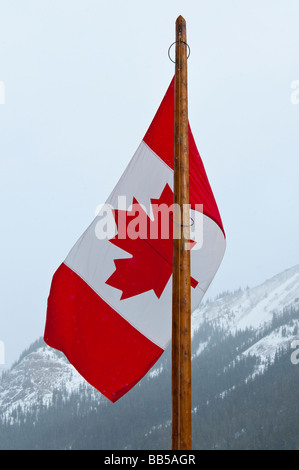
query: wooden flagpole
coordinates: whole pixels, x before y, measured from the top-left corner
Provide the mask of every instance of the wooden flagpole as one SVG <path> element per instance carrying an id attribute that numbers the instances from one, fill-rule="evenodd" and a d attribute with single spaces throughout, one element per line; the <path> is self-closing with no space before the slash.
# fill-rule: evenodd
<path id="1" fill-rule="evenodd" d="M 179 16 L 176 21 L 176 46 L 175 69 L 175 116 L 174 139 L 174 205 L 180 209 L 174 212 L 173 268 L 172 347 L 172 450 L 192 450 L 191 391 L 191 298 L 190 275 L 190 250 L 189 245 L 190 235 L 189 220 L 189 153 L 188 130 L 188 100 L 187 77 L 187 56 L 186 23 L 183 17 Z"/>

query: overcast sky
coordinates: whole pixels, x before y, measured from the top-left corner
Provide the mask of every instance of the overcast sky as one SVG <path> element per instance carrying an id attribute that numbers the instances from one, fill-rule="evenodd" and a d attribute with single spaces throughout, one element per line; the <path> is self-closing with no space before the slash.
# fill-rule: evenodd
<path id="1" fill-rule="evenodd" d="M 205 297 L 213 297 L 224 290 L 256 285 L 279 272 L 299 263 L 298 241 L 299 157 L 299 95 L 294 87 L 299 86 L 299 2 L 295 0 L 224 0 L 198 1 L 154 0 L 148 1 L 124 0 L 0 0 L 0 170 L 1 212 L 0 279 L 1 293 L 0 340 L 5 347 L 5 367 L 9 366 L 30 343 L 43 335 L 47 301 L 52 275 L 92 220 L 97 206 L 106 200 L 141 141 L 160 103 L 174 73 L 174 66 L 167 57 L 168 48 L 174 40 L 175 20 L 181 13 L 187 21 L 187 38 L 192 52 L 188 61 L 189 91 L 189 118 L 192 130 L 219 207 L 227 237 L 227 249 L 222 265 Z"/>

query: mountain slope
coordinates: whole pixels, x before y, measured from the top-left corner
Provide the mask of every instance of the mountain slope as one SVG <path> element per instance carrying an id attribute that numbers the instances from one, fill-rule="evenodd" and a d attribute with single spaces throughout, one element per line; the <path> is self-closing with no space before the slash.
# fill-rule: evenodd
<path id="1" fill-rule="evenodd" d="M 42 337 L 27 350 L 23 354 L 17 363 L 13 365 L 9 372 L 4 373 L 0 382 L 0 414 L 8 420 L 13 422 L 14 410 L 18 409 L 25 413 L 34 405 L 38 404 L 47 406 L 51 404 L 55 390 L 64 390 L 66 396 L 70 396 L 72 392 L 77 390 L 86 383 L 82 377 L 68 361 L 63 354 L 47 346 L 44 342 Z M 97 393 L 91 386 L 87 385 L 87 389 L 92 393 Z"/>
<path id="2" fill-rule="evenodd" d="M 272 320 L 273 313 L 278 312 L 291 305 L 299 304 L 299 264 L 293 267 L 280 273 L 256 287 L 244 290 L 240 289 L 233 293 L 222 294 L 219 298 L 212 302 L 207 302 L 193 313 L 193 331 L 198 330 L 204 321 L 217 322 L 218 326 L 231 332 L 239 330 L 243 330 L 249 327 L 258 328 L 264 324 Z"/>

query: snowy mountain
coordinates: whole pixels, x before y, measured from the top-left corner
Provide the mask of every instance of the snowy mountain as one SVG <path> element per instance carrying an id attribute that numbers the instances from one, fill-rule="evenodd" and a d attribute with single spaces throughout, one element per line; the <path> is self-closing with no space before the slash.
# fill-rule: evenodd
<path id="1" fill-rule="evenodd" d="M 234 332 L 238 330 L 243 330 L 251 327 L 257 329 L 271 321 L 273 317 L 273 313 L 279 313 L 286 307 L 297 304 L 299 307 L 299 265 L 297 265 L 275 276 L 256 287 L 225 294 L 221 295 L 218 299 L 212 302 L 207 302 L 193 313 L 193 332 L 197 331 L 203 322 L 207 321 L 213 323 L 215 323 L 226 331 Z"/>
<path id="2" fill-rule="evenodd" d="M 272 322 L 275 317 L 289 307 L 299 308 L 299 264 L 266 281 L 259 286 L 221 295 L 212 302 L 207 302 L 193 313 L 192 324 L 193 337 L 204 323 L 212 324 L 215 328 L 221 329 L 224 335 L 231 334 L 248 329 L 252 329 L 258 332 L 265 330 Z M 292 319 L 291 325 L 284 324 L 272 329 L 249 348 L 242 353 L 242 355 L 254 355 L 259 357 L 260 365 L 258 369 L 261 373 L 269 360 L 273 362 L 276 352 L 281 348 L 285 349 L 289 347 L 292 341 L 299 338 L 298 330 L 299 320 Z M 198 355 L 210 343 L 206 342 L 199 344 Z"/>
<path id="3" fill-rule="evenodd" d="M 47 405 L 51 404 L 54 390 L 59 389 L 63 389 L 69 395 L 80 387 L 85 381 L 81 376 L 67 360 L 64 355 L 50 348 L 41 339 L 34 344 L 34 351 L 25 352 L 24 356 L 12 367 L 8 373 L 4 373 L 0 382 L 0 405 L 1 415 L 5 417 L 13 422 L 13 411 L 20 408 L 24 412 L 30 410 L 32 406 L 38 404 Z"/>
<path id="4" fill-rule="evenodd" d="M 223 293 L 214 300 L 206 300 L 192 315 L 193 411 L 195 419 L 200 407 L 204 407 L 212 400 L 223 399 L 236 389 L 251 383 L 253 379 L 264 374 L 277 359 L 279 353 L 289 350 L 292 341 L 299 338 L 299 264 L 273 277 L 257 287 Z M 37 422 L 40 416 L 57 406 L 60 397 L 65 406 L 73 400 L 75 409 L 86 410 L 97 409 L 102 417 L 107 415 L 107 420 L 113 423 L 114 410 L 118 408 L 118 413 L 126 413 L 130 406 L 136 406 L 141 399 L 142 412 L 136 409 L 138 415 L 144 411 L 144 400 L 148 404 L 155 394 L 167 396 L 170 383 L 170 352 L 169 348 L 144 379 L 117 404 L 112 405 L 98 392 L 85 382 L 62 354 L 48 347 L 40 338 L 25 351 L 11 369 L 3 374 L 0 380 L 0 415 L 2 422 L 11 427 L 15 424 L 29 422 L 29 416 L 34 416 L 33 423 Z M 154 403 L 153 409 L 157 408 L 157 416 L 154 412 L 144 430 L 134 437 L 139 443 L 143 431 L 143 439 L 154 439 L 161 428 L 169 429 L 169 406 L 164 406 L 162 413 Z M 90 411 L 80 411 L 81 417 Z"/>

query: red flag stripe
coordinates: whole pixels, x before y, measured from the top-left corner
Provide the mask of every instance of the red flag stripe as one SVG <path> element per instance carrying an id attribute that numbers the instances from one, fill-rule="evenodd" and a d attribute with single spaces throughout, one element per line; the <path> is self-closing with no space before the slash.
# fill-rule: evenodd
<path id="1" fill-rule="evenodd" d="M 161 355 L 165 351 L 149 340 L 125 320 L 97 294 L 75 273 L 63 263 L 57 270 L 53 278 L 50 295 L 48 301 L 48 314 L 44 337 L 45 342 L 51 347 L 63 352 L 82 376 L 94 387 L 113 402 L 117 400 L 132 388 L 148 371 Z"/>
<path id="2" fill-rule="evenodd" d="M 158 156 L 173 170 L 174 166 L 174 77 L 159 108 L 148 130 L 145 135 L 143 140 L 151 149 Z M 216 222 L 225 235 L 219 211 L 212 191 L 206 174 L 204 166 L 195 143 L 191 129 L 189 124 L 189 179 L 190 203 L 193 208 L 195 204 L 203 204 L 203 213 Z"/>

